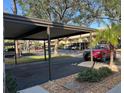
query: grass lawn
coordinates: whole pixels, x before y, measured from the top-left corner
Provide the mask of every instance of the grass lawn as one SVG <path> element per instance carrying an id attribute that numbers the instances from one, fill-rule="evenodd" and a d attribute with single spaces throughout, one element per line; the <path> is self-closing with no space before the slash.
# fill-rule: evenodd
<path id="1" fill-rule="evenodd" d="M 44 56 L 30 56 L 26 57 L 23 57 L 17 58 L 17 63 L 28 63 L 35 62 L 44 61 Z M 15 64 L 15 62 L 14 58 L 5 58 L 5 64 Z M 72 56 L 66 55 L 62 55 L 56 56 L 52 55 L 52 59 L 55 58 L 67 58 Z M 48 56 L 47 57 L 48 59 Z"/>

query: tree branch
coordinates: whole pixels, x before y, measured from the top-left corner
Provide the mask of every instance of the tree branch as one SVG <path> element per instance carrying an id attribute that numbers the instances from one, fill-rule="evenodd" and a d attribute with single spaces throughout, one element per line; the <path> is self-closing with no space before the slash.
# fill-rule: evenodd
<path id="1" fill-rule="evenodd" d="M 53 12 L 57 14 L 58 14 L 58 15 L 61 20 L 61 15 L 54 7 L 50 7 L 54 10 Z"/>

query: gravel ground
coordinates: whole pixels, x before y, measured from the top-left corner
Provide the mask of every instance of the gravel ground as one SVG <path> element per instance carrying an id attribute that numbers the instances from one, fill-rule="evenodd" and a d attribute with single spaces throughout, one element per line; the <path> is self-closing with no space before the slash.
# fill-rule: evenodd
<path id="1" fill-rule="evenodd" d="M 60 79 L 55 80 L 51 82 L 52 81 L 42 84 L 41 86 L 48 90 L 50 93 L 105 93 L 116 85 L 121 81 L 121 72 L 117 72 L 115 73 L 101 81 L 96 83 L 92 83 L 84 82 L 80 83 L 75 80 L 75 78 L 76 74 L 74 74 L 70 76 L 65 77 Z M 71 89 L 67 89 L 67 88 L 63 86 L 68 83 L 70 82 L 74 82 L 77 86 L 78 84 L 78 87 L 75 87 Z"/>

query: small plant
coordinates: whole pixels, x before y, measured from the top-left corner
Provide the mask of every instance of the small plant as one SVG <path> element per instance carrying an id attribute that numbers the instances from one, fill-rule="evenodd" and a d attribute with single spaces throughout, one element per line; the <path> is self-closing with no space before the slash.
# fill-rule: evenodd
<path id="1" fill-rule="evenodd" d="M 95 69 L 87 68 L 78 73 L 78 75 L 76 79 L 81 82 L 84 81 L 93 82 L 97 82 L 106 77 L 112 74 L 112 73 L 111 69 L 110 69 L 106 67 L 101 67 L 103 68 Z"/>
<path id="2" fill-rule="evenodd" d="M 16 82 L 12 76 L 12 73 L 10 72 L 9 71 L 6 75 L 6 87 L 9 93 L 17 93 L 17 86 Z"/>
<path id="3" fill-rule="evenodd" d="M 111 68 L 110 70 L 108 67 L 101 67 L 100 69 L 99 67 L 99 71 L 101 78 L 104 78 L 110 75 L 111 74 L 112 74 Z"/>
<path id="4" fill-rule="evenodd" d="M 100 75 L 98 71 L 99 70 L 93 69 L 88 68 L 86 69 L 85 69 L 80 72 L 79 73 L 77 79 L 78 81 L 82 81 L 95 82 L 100 81 Z"/>

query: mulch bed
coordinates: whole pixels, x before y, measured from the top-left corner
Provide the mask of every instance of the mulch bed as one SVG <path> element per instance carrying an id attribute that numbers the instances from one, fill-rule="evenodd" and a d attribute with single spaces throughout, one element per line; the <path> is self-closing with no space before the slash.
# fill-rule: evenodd
<path id="1" fill-rule="evenodd" d="M 71 75 L 60 79 L 55 80 L 51 82 L 52 81 L 42 84 L 41 87 L 42 87 L 49 91 L 51 93 L 105 93 L 116 85 L 121 81 L 121 72 L 119 72 L 121 71 L 117 72 L 111 75 L 99 82 L 91 83 L 87 82 L 83 82 L 81 83 L 75 80 L 76 74 Z M 70 82 L 74 82 L 80 86 L 80 87 L 75 88 L 71 89 L 69 89 L 63 86 L 68 83 Z"/>

